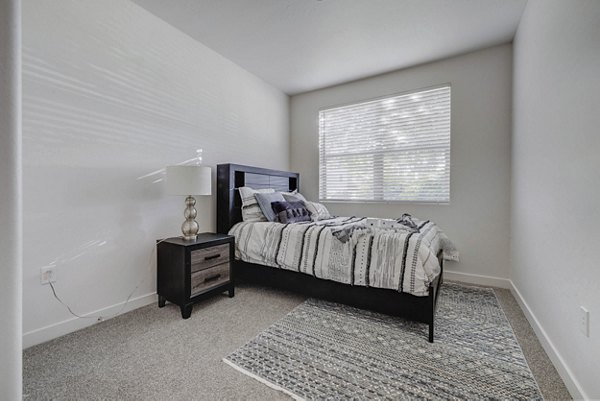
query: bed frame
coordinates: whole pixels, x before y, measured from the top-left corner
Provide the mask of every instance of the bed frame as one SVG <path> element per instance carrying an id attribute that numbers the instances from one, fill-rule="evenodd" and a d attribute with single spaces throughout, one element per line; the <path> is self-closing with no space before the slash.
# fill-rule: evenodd
<path id="1" fill-rule="evenodd" d="M 350 285 L 322 279 L 296 272 L 235 260 L 234 265 L 236 280 L 246 282 L 276 287 L 314 297 L 402 317 L 429 325 L 429 343 L 434 341 L 434 320 L 439 290 L 443 280 L 443 260 L 440 253 L 438 257 L 441 268 L 439 276 L 430 284 L 428 296 L 420 297 L 394 290 Z M 241 200 L 238 188 L 246 185 L 255 189 L 270 188 L 284 192 L 299 190 L 299 177 L 298 173 L 231 164 L 218 164 L 217 169 L 217 232 L 227 234 L 231 227 L 242 220 L 241 213 Z"/>

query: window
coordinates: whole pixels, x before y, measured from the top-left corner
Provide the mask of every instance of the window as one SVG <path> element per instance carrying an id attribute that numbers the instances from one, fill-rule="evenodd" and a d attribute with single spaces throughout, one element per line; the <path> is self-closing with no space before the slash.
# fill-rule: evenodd
<path id="1" fill-rule="evenodd" d="M 400 201 L 448 203 L 450 186 L 450 109 L 451 87 L 445 86 L 412 93 L 393 96 L 319 111 L 319 149 L 320 169 L 319 189 L 320 199 L 324 201 Z"/>

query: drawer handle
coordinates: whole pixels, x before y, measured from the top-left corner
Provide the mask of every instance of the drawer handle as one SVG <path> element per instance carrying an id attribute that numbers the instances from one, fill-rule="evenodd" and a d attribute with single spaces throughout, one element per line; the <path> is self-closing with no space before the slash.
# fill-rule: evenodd
<path id="1" fill-rule="evenodd" d="M 203 259 L 206 260 L 206 261 L 218 258 L 222 255 L 219 254 L 215 254 L 215 255 L 208 256 Z"/>
<path id="2" fill-rule="evenodd" d="M 205 278 L 204 283 L 205 283 L 219 279 L 221 276 L 221 274 L 218 274 Z"/>

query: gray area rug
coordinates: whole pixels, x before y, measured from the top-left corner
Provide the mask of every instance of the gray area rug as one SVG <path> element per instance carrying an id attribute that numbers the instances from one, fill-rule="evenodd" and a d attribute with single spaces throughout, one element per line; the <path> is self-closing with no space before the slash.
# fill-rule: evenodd
<path id="1" fill-rule="evenodd" d="M 543 399 L 509 324 L 492 290 L 453 284 L 443 284 L 436 316 L 436 331 L 435 344 L 427 343 L 427 325 L 320 300 L 309 299 L 248 343 L 225 358 L 225 362 L 238 370 L 298 399 Z"/>

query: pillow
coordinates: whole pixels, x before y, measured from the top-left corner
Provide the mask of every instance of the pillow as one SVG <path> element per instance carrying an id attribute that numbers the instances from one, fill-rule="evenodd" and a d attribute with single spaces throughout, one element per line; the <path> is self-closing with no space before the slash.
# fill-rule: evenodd
<path id="1" fill-rule="evenodd" d="M 284 196 L 278 192 L 272 193 L 255 193 L 254 195 L 260 208 L 268 222 L 273 222 L 278 221 L 276 215 L 271 206 L 272 202 L 285 202 Z"/>
<path id="2" fill-rule="evenodd" d="M 249 187 L 239 187 L 239 191 L 242 202 L 242 208 L 241 210 L 243 222 L 266 222 L 267 219 L 261 210 L 256 199 L 255 194 L 258 193 L 271 193 L 275 192 L 274 189 L 262 189 L 256 190 Z"/>
<path id="3" fill-rule="evenodd" d="M 300 201 L 296 201 L 294 202 L 274 202 L 271 204 L 274 211 L 279 221 L 284 224 L 294 223 L 307 221 L 311 221 L 310 212 L 306 208 L 304 202 Z"/>
<path id="4" fill-rule="evenodd" d="M 311 202 L 307 201 L 306 203 L 306 207 L 311 214 L 312 219 L 315 221 L 319 220 L 328 219 L 332 217 L 328 210 L 323 204 L 315 202 Z"/>
<path id="5" fill-rule="evenodd" d="M 287 202 L 301 201 L 306 203 L 307 201 L 305 197 L 296 190 L 295 190 L 291 192 L 282 192 L 283 197 L 284 197 Z"/>

